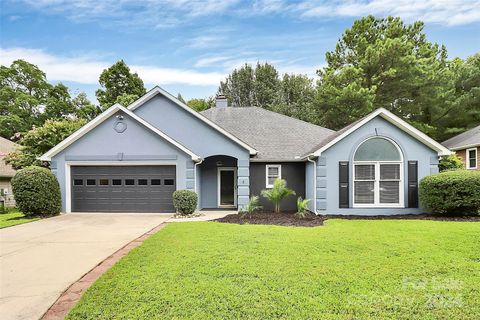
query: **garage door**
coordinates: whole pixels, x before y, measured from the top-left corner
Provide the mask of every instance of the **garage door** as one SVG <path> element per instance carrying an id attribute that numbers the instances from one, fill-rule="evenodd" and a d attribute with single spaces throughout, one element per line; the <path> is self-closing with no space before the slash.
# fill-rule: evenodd
<path id="1" fill-rule="evenodd" d="M 72 193 L 72 211 L 77 212 L 173 212 L 172 195 L 176 188 L 176 179 L 175 166 L 72 166 L 71 171 Z"/>

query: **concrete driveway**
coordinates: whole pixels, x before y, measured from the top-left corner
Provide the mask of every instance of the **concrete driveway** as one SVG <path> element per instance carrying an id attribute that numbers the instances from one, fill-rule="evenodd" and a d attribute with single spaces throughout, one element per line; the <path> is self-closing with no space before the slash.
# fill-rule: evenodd
<path id="1" fill-rule="evenodd" d="M 171 215 L 159 214 L 66 214 L 60 216 L 16 226 L 0 230 L 0 316 L 1 320 L 18 319 L 39 319 L 55 301 L 68 286 L 113 253 L 128 243 L 160 224 L 170 219 Z"/>

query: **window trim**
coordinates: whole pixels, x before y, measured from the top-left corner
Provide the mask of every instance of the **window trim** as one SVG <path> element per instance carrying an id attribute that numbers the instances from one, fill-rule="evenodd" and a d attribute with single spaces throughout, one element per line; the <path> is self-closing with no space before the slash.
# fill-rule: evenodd
<path id="1" fill-rule="evenodd" d="M 478 152 L 477 147 L 472 148 L 466 149 L 466 159 L 465 163 L 466 165 L 466 169 L 477 169 L 478 157 Z M 470 159 L 469 152 L 471 151 L 475 151 L 475 165 L 474 167 L 470 167 Z"/>
<path id="2" fill-rule="evenodd" d="M 282 179 L 282 165 L 280 164 L 267 164 L 266 167 L 266 175 L 265 173 L 266 179 L 266 184 L 265 182 L 266 188 L 273 188 L 273 184 L 269 184 L 269 176 L 268 171 L 269 173 L 269 168 L 278 168 L 278 178 Z"/>
<path id="3" fill-rule="evenodd" d="M 402 151 L 396 142 L 389 138 L 381 136 L 374 136 L 366 139 L 359 143 L 353 152 L 352 163 L 352 171 L 353 173 L 351 177 L 352 187 L 352 208 L 405 208 L 404 197 L 405 188 L 404 171 L 404 159 Z M 393 144 L 397 149 L 400 155 L 400 161 L 395 161 L 387 160 L 383 161 L 353 160 L 358 149 L 362 144 L 372 138 L 381 138 L 386 140 Z M 380 164 L 399 164 L 400 169 L 399 190 L 399 203 L 380 203 L 380 182 L 382 181 L 380 178 Z M 366 204 L 355 203 L 355 182 L 363 180 L 356 180 L 356 165 L 363 165 L 373 164 L 375 166 L 374 195 L 374 203 Z M 373 180 L 365 180 L 369 182 Z"/>

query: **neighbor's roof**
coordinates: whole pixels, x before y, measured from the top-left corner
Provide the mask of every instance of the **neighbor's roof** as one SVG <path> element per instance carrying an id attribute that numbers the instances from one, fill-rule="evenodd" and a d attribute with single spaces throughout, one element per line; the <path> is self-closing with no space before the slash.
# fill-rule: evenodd
<path id="1" fill-rule="evenodd" d="M 480 125 L 463 133 L 462 133 L 447 140 L 442 143 L 446 147 L 453 150 L 465 149 L 471 147 L 480 146 Z"/>
<path id="2" fill-rule="evenodd" d="M 4 157 L 9 153 L 15 150 L 18 146 L 18 145 L 2 137 L 0 137 L 0 177 L 12 177 L 14 176 L 16 172 L 11 166 L 6 164 L 4 161 Z"/>
<path id="3" fill-rule="evenodd" d="M 299 157 L 305 154 L 321 141 L 335 133 L 333 130 L 328 129 L 258 107 L 238 107 L 216 108 L 214 107 L 201 112 L 201 114 L 221 127 L 257 150 L 258 154 L 251 161 L 299 161 Z"/>

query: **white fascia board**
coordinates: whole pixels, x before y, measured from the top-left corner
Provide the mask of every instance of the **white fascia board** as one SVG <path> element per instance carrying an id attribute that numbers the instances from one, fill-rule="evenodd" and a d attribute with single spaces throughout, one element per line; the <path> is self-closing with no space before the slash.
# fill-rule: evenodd
<path id="1" fill-rule="evenodd" d="M 475 143 L 473 144 L 465 145 L 457 147 L 451 148 L 449 149 L 455 151 L 471 148 L 480 147 L 480 144 L 479 143 Z"/>
<path id="2" fill-rule="evenodd" d="M 143 96 L 131 104 L 127 108 L 132 111 L 133 111 L 145 103 L 158 94 L 162 95 L 171 101 L 199 119 L 219 132 L 231 140 L 232 140 L 241 146 L 249 151 L 250 155 L 257 155 L 258 151 L 239 139 L 210 120 L 199 113 L 192 109 L 172 95 L 163 89 L 157 86 L 156 86 L 148 92 Z"/>
<path id="3" fill-rule="evenodd" d="M 428 146 L 437 152 L 439 156 L 443 156 L 448 155 L 454 153 L 445 147 L 428 136 L 405 121 L 384 108 L 379 108 L 363 119 L 358 123 L 330 142 L 313 153 L 312 155 L 316 156 L 320 156 L 322 152 L 326 150 L 371 120 L 377 116 L 380 116 L 384 119 L 410 135 L 419 141 Z"/>
<path id="4" fill-rule="evenodd" d="M 119 104 L 116 104 L 111 107 L 85 125 L 40 157 L 39 160 L 44 161 L 51 161 L 51 158 L 63 150 L 100 124 L 110 117 L 117 111 L 121 111 L 146 127 L 184 152 L 191 156 L 192 160 L 198 161 L 202 158 L 197 155 L 175 140 L 170 137 L 129 110 Z"/>

